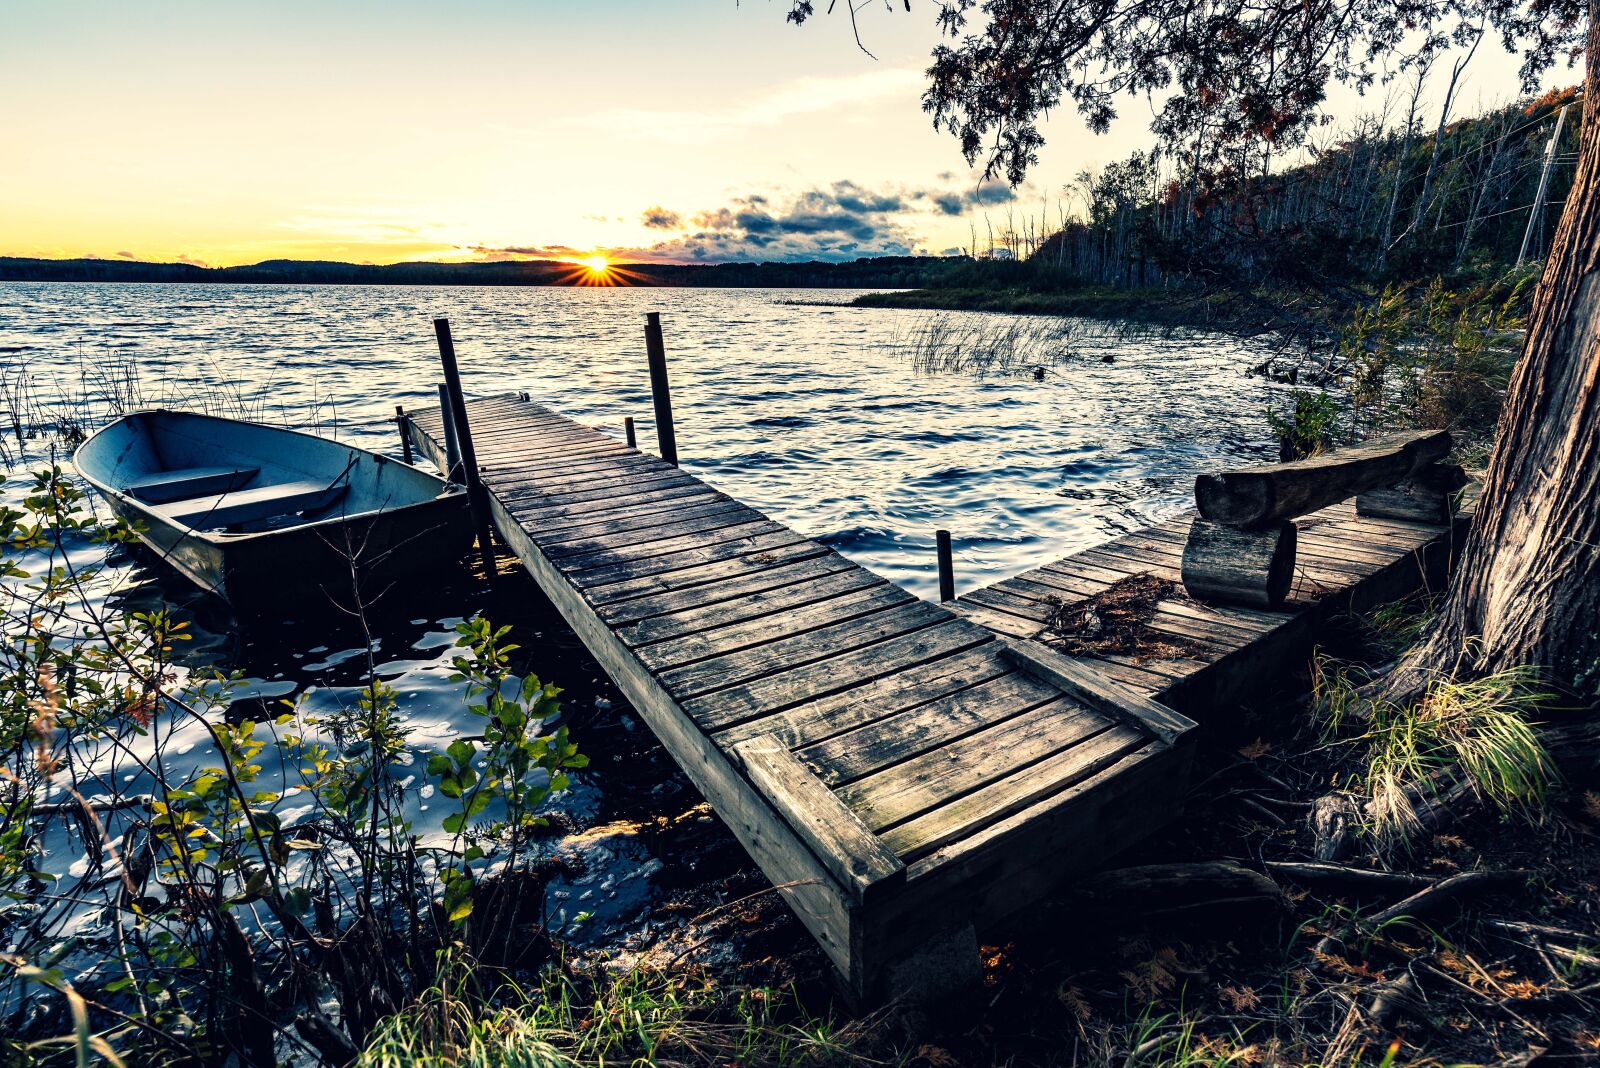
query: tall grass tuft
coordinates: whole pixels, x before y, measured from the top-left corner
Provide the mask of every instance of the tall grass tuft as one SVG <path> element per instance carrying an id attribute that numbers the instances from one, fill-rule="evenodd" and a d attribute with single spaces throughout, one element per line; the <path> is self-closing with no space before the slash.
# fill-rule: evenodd
<path id="1" fill-rule="evenodd" d="M 1558 773 L 1531 725 L 1540 708 L 1553 698 L 1540 687 L 1537 673 L 1519 667 L 1464 682 L 1445 680 L 1433 682 L 1419 702 L 1399 706 L 1379 702 L 1372 707 L 1369 731 L 1363 736 L 1372 746 L 1365 778 L 1374 833 L 1382 840 L 1392 840 L 1419 827 L 1415 803 L 1442 774 L 1459 773 L 1486 801 L 1503 811 L 1536 818 L 1543 809 Z"/>
<path id="2" fill-rule="evenodd" d="M 486 998 L 472 992 L 477 972 L 459 964 L 448 970 L 447 978 L 408 1008 L 381 1023 L 356 1063 L 357 1068 L 536 1068 L 618 1064 L 733 1064 L 769 1068 L 890 1063 L 868 1055 L 879 1021 L 876 1017 L 842 1023 L 810 1013 L 790 991 L 723 983 L 700 970 L 684 968 L 667 973 L 641 967 L 615 973 L 587 974 L 552 968 L 528 989 L 507 981 Z"/>

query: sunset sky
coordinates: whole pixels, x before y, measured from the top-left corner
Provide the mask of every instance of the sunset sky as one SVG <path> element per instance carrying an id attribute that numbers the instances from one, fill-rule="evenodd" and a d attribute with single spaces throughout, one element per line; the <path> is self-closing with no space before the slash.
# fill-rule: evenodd
<path id="1" fill-rule="evenodd" d="M 845 17 L 819 17 L 799 30 L 784 23 L 785 0 L 437 0 L 113 3 L 0 1 L 0 255 L 117 257 L 230 265 L 282 257 L 374 261 L 606 255 L 614 259 L 706 260 L 839 258 L 955 248 L 1011 212 L 1040 214 L 1075 173 L 1149 146 L 1149 103 L 1130 99 L 1110 136 L 1091 136 L 1071 112 L 1053 118 L 1036 178 L 1017 191 L 977 182 L 949 137 L 933 131 L 918 101 L 935 32 L 929 0 L 863 10 L 863 31 L 876 61 L 855 49 Z M 1488 43 L 1474 63 L 1457 115 L 1515 96 L 1514 62 Z M 1373 102 L 1342 101 L 1350 113 Z"/>

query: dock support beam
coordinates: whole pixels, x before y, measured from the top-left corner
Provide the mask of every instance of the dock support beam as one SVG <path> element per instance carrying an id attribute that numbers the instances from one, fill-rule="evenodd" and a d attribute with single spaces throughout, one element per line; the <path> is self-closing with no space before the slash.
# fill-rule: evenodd
<path id="1" fill-rule="evenodd" d="M 679 464 L 660 316 L 658 312 L 648 312 L 645 330 L 648 360 L 658 439 L 659 453 L 662 459 L 675 466 Z"/>
<path id="2" fill-rule="evenodd" d="M 456 434 L 449 391 L 445 383 L 440 381 L 437 386 L 443 430 L 446 463 L 445 464 L 446 476 L 449 481 L 464 484 L 461 470 L 461 459 L 459 446 Z"/>
<path id="3" fill-rule="evenodd" d="M 955 599 L 952 545 L 950 533 L 946 530 L 940 529 L 935 531 L 938 569 L 939 597 L 940 602 L 947 602 Z"/>
<path id="4" fill-rule="evenodd" d="M 624 422 L 624 427 L 626 444 L 630 448 L 637 448 L 637 440 L 634 419 L 631 417 L 625 417 Z"/>
<path id="5" fill-rule="evenodd" d="M 406 414 L 403 405 L 395 405 L 395 420 L 401 441 L 402 453 L 402 458 L 405 463 L 412 464 L 414 460 L 412 445 L 409 433 L 409 418 Z"/>
<path id="6" fill-rule="evenodd" d="M 446 409 L 450 417 L 446 426 L 453 426 L 458 447 L 463 477 L 476 528 L 479 551 L 487 582 L 494 580 L 494 556 L 490 532 L 490 519 L 487 496 L 481 480 L 471 433 L 453 340 L 448 319 L 438 317 L 434 322 L 448 397 Z"/>

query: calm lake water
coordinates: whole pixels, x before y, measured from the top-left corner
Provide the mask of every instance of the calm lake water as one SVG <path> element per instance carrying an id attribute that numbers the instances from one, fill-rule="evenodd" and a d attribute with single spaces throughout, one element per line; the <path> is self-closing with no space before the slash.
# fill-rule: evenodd
<path id="1" fill-rule="evenodd" d="M 949 528 L 956 546 L 958 587 L 989 583 L 1186 507 L 1195 474 L 1223 463 L 1272 457 L 1264 413 L 1278 388 L 1243 373 L 1264 357 L 1265 345 L 1197 332 L 1135 339 L 1084 323 L 1020 322 L 1048 369 L 1043 378 L 915 372 L 905 344 L 936 313 L 817 306 L 849 300 L 851 292 L 735 290 L 0 284 L 0 368 L 11 385 L 25 374 L 36 407 L 92 422 L 111 396 L 148 405 L 193 406 L 319 429 L 357 445 L 397 453 L 392 407 L 432 404 L 438 369 L 431 319 L 451 318 L 469 394 L 514 390 L 620 437 L 625 415 L 637 420 L 641 446 L 655 446 L 642 329 L 646 310 L 662 312 L 683 468 L 925 597 L 934 595 L 933 530 Z M 572 938 L 641 940 L 662 897 L 726 882 L 749 863 L 572 636 L 525 581 L 487 593 L 461 578 L 441 578 L 378 620 L 379 672 L 394 683 L 420 736 L 446 738 L 468 729 L 446 662 L 453 621 L 476 610 L 516 626 L 533 670 L 561 684 L 575 736 L 595 761 L 562 804 L 578 831 L 562 846 L 584 858 L 590 873 L 556 885 L 551 907 Z M 353 700 L 366 657 L 347 635 L 305 624 L 267 634 L 239 635 L 221 608 L 131 556 L 118 556 L 100 592 L 123 607 L 179 600 L 202 636 L 187 655 L 247 672 L 246 700 L 299 696 L 313 709 Z M 1005 316 L 955 316 L 943 322 L 992 333 L 1015 321 Z M 428 797 L 417 798 L 418 829 L 429 828 Z M 205 758 L 203 734 L 182 759 Z"/>

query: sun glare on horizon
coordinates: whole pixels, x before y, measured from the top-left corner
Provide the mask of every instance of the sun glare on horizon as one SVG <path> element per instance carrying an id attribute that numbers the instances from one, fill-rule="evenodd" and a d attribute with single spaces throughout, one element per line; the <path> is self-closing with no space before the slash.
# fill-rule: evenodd
<path id="1" fill-rule="evenodd" d="M 598 254 L 585 258 L 580 261 L 591 272 L 595 274 L 602 274 L 609 269 L 609 261 L 602 255 Z"/>

